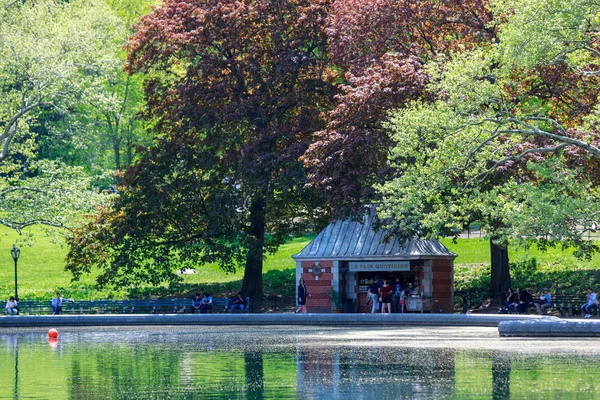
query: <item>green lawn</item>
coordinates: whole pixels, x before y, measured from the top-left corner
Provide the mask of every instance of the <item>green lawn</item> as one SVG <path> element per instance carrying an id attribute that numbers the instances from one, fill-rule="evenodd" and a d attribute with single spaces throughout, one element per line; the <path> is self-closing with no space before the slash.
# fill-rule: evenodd
<path id="1" fill-rule="evenodd" d="M 0 227 L 0 299 L 4 299 L 14 293 L 14 264 L 9 251 L 16 242 L 22 251 L 18 263 L 18 280 L 19 298 L 24 299 L 50 299 L 59 289 L 64 296 L 80 299 L 121 298 L 151 296 L 187 296 L 191 293 L 205 290 L 220 296 L 229 295 L 240 290 L 243 277 L 243 270 L 228 274 L 214 264 L 199 267 L 196 274 L 183 276 L 183 283 L 174 286 L 154 288 L 138 287 L 129 290 L 99 289 L 95 287 L 94 276 L 83 276 L 79 282 L 71 282 L 71 274 L 64 270 L 67 249 L 65 245 L 54 243 L 38 228 L 31 228 L 24 232 L 33 235 L 33 239 L 26 236 L 19 236 L 15 231 Z M 295 238 L 282 246 L 276 254 L 267 256 L 264 266 L 264 295 L 276 295 L 293 296 L 296 287 L 291 283 L 295 281 L 295 263 L 291 256 L 301 250 L 309 241 L 310 237 Z"/>
<path id="2" fill-rule="evenodd" d="M 16 242 L 22 250 L 18 265 L 19 298 L 24 299 L 50 299 L 58 289 L 66 296 L 81 299 L 117 298 L 156 296 L 172 297 L 177 296 L 186 296 L 197 291 L 208 291 L 219 297 L 231 294 L 239 290 L 243 276 L 243 270 L 228 274 L 219 269 L 218 265 L 208 265 L 199 267 L 196 274 L 184 276 L 182 283 L 169 287 L 150 288 L 146 287 L 116 290 L 112 289 L 96 289 L 93 276 L 85 276 L 78 282 L 71 282 L 71 274 L 63 270 L 64 260 L 67 250 L 66 246 L 51 241 L 40 228 L 32 228 L 26 233 L 34 233 L 34 239 L 18 235 L 13 231 L 0 227 L 0 299 L 5 299 L 14 292 L 14 265 L 10 253 L 11 246 Z M 293 296 L 295 288 L 295 264 L 291 256 L 301 250 L 312 238 L 308 236 L 294 239 L 282 246 L 276 254 L 267 256 L 264 266 L 264 291 L 266 296 Z M 594 268 L 600 265 L 600 256 L 596 256 L 590 261 L 580 261 L 574 258 L 570 252 L 564 252 L 559 249 L 552 249 L 545 254 L 533 248 L 529 251 L 510 249 L 510 259 L 516 261 L 527 256 L 536 257 L 539 264 L 561 264 L 567 267 Z M 448 238 L 441 241 L 453 252 L 459 255 L 456 260 L 456 264 L 489 264 L 489 245 L 487 241 L 476 239 L 458 239 L 455 243 Z"/>
<path id="3" fill-rule="evenodd" d="M 514 262 L 529 258 L 536 258 L 539 265 L 548 264 L 559 264 L 571 268 L 580 268 L 585 269 L 598 268 L 600 265 L 600 255 L 594 255 L 590 261 L 583 260 L 579 260 L 573 256 L 573 250 L 568 250 L 564 251 L 560 248 L 554 248 L 547 251 L 543 252 L 534 247 L 526 250 L 513 247 L 509 249 L 509 261 Z M 451 251 L 459 255 L 455 260 L 455 264 L 489 264 L 490 254 L 490 250 L 489 241 L 477 239 L 457 239 L 454 241 L 451 239 L 442 239 L 441 242 Z"/>

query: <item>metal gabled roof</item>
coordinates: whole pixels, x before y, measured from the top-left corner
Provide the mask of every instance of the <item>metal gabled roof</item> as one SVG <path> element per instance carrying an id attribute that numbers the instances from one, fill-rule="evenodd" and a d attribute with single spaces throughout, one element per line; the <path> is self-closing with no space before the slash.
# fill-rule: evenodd
<path id="1" fill-rule="evenodd" d="M 350 219 L 335 221 L 328 226 L 303 249 L 291 258 L 298 259 L 322 259 L 326 258 L 344 260 L 371 259 L 417 259 L 423 257 L 455 258 L 457 255 L 451 252 L 437 240 L 422 240 L 412 239 L 401 242 L 395 235 L 391 235 L 387 230 L 376 230 L 372 228 L 375 219 L 373 215 L 367 215 L 362 222 Z"/>

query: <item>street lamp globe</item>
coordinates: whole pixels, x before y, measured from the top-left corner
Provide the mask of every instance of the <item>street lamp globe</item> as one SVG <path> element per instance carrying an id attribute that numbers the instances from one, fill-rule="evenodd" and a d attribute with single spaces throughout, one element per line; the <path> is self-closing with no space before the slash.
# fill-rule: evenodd
<path id="1" fill-rule="evenodd" d="M 17 261 L 19 257 L 20 253 L 20 249 L 15 245 L 13 245 L 13 248 L 11 250 L 11 254 L 15 262 L 16 261 Z"/>

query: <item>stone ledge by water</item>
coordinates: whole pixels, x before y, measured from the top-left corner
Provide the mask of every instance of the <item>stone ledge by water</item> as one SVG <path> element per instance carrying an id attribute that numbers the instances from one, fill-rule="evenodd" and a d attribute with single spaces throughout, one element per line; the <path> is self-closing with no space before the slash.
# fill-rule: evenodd
<path id="1" fill-rule="evenodd" d="M 503 321 L 537 320 L 551 318 L 532 315 L 460 314 L 311 314 L 272 313 L 268 314 L 141 314 L 99 315 L 63 315 L 53 316 L 49 315 L 35 316 L 6 316 L 0 317 L 0 327 L 49 327 L 72 326 L 129 326 L 152 325 L 292 325 L 341 326 L 472 326 L 495 327 Z"/>
<path id="2" fill-rule="evenodd" d="M 600 321 L 592 320 L 562 320 L 557 318 L 551 320 L 547 319 L 510 321 L 504 321 L 500 322 L 498 329 L 500 336 L 505 337 L 600 337 Z"/>

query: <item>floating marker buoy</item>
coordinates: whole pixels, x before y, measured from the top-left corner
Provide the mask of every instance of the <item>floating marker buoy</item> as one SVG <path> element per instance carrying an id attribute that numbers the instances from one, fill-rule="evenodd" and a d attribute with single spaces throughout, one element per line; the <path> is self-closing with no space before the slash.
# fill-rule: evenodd
<path id="1" fill-rule="evenodd" d="M 58 331 L 55 329 L 53 328 L 48 331 L 48 337 L 51 338 L 57 338 L 58 336 Z"/>

